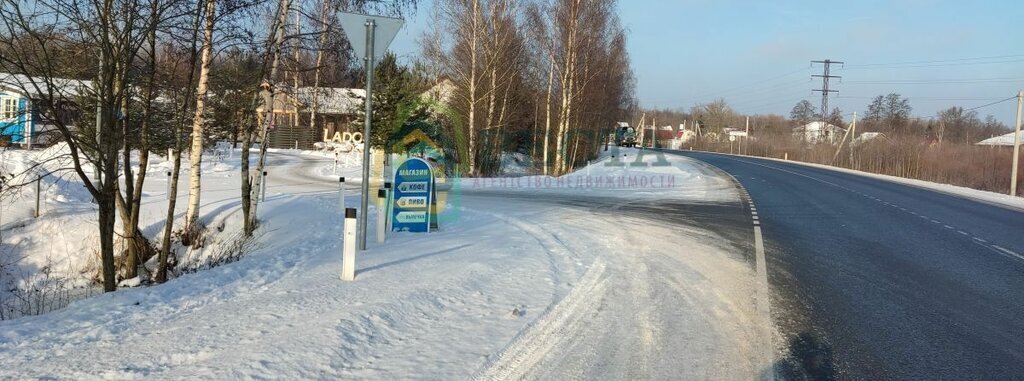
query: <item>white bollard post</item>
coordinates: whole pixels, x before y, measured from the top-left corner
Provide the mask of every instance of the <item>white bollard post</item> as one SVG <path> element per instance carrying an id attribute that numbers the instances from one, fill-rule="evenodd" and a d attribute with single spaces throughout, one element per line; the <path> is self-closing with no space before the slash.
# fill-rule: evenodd
<path id="1" fill-rule="evenodd" d="M 344 281 L 354 281 L 355 265 L 356 244 L 357 239 L 356 235 L 357 229 L 356 209 L 348 207 L 345 211 L 345 215 L 343 239 L 343 252 L 341 278 Z"/>
<path id="2" fill-rule="evenodd" d="M 260 202 L 265 201 L 266 190 L 267 176 L 267 171 L 264 171 L 262 175 L 263 175 L 263 178 L 261 182 L 261 197 Z"/>
<path id="3" fill-rule="evenodd" d="M 377 226 L 377 243 L 380 244 L 384 243 L 386 238 L 386 227 L 387 223 L 386 219 L 387 201 L 387 195 L 388 191 L 385 189 L 378 189 L 378 196 L 377 219 L 376 228 Z"/>
<path id="4" fill-rule="evenodd" d="M 38 218 L 41 214 L 40 210 L 41 202 L 41 177 L 43 176 L 38 176 L 35 186 L 35 190 L 36 200 L 35 207 L 34 218 Z"/>
<path id="5" fill-rule="evenodd" d="M 172 172 L 168 171 L 166 172 L 167 178 L 167 183 L 166 190 L 167 200 L 171 200 L 173 197 L 172 193 L 171 195 Z"/>

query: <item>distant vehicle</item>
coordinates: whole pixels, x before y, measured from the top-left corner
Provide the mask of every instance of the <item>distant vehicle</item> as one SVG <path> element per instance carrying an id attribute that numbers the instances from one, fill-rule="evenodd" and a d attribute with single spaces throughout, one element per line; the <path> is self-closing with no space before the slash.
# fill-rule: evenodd
<path id="1" fill-rule="evenodd" d="M 636 147 L 636 130 L 624 123 L 620 123 L 616 128 L 615 133 L 615 145 L 622 147 Z"/>

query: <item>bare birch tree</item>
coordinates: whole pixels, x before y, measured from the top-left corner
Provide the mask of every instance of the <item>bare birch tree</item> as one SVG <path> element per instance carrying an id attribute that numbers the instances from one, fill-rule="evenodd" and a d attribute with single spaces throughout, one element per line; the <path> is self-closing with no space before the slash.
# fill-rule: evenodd
<path id="1" fill-rule="evenodd" d="M 200 61 L 200 69 L 196 94 L 196 103 L 195 114 L 193 119 L 190 152 L 189 193 L 188 206 L 185 218 L 184 236 L 190 239 L 196 239 L 202 227 L 198 224 L 201 195 L 202 160 L 204 147 L 204 132 L 207 95 L 213 46 L 213 35 L 215 24 L 215 18 L 216 4 L 215 0 L 203 0 L 205 19 L 203 37 L 203 43 Z"/>

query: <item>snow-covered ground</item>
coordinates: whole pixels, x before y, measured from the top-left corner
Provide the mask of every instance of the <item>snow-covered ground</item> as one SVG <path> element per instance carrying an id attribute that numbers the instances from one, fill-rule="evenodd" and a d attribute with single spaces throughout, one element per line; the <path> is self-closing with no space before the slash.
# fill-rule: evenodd
<path id="1" fill-rule="evenodd" d="M 254 251 L 235 263 L 182 276 L 160 286 L 129 289 L 80 300 L 51 313 L 0 322 L 0 378 L 112 379 L 171 378 L 227 379 L 250 378 L 438 379 L 577 378 L 750 378 L 762 375 L 771 360 L 762 358 L 757 343 L 773 330 L 754 312 L 755 274 L 747 254 L 710 232 L 691 226 L 658 222 L 658 217 L 616 212 L 634 203 L 666 199 L 688 203 L 735 202 L 739 197 L 730 182 L 692 159 L 668 156 L 666 167 L 620 167 L 606 165 L 609 157 L 562 179 L 535 177 L 522 179 L 541 184 L 540 189 L 487 180 L 462 179 L 445 213 L 457 215 L 431 234 L 398 233 L 358 254 L 356 282 L 340 282 L 341 220 L 336 183 L 324 178 L 330 160 L 293 152 L 273 152 L 267 200 L 259 211 L 264 222 Z M 204 222 L 230 230 L 237 224 L 237 170 L 204 173 Z M 53 203 L 45 218 L 5 226 L 4 239 L 39 241 L 48 229 L 71 226 L 88 236 L 91 207 L 69 211 Z M 154 178 L 146 188 L 152 194 L 143 213 L 146 232 L 158 231 L 164 183 Z M 90 245 L 63 239 L 65 256 L 80 256 Z M 611 186 L 594 186 L 597 178 L 613 181 Z M 359 195 L 350 191 L 347 203 L 353 205 Z M 658 156 L 648 154 L 643 161 L 654 164 Z M 376 236 L 371 212 L 369 237 Z"/>

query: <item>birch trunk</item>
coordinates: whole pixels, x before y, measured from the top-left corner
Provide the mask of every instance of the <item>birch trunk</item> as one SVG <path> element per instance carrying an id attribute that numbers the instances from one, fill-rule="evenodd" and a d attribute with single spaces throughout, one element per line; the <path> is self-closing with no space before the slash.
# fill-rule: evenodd
<path id="1" fill-rule="evenodd" d="M 554 67 L 555 63 L 552 54 L 549 70 L 549 74 L 545 107 L 545 129 L 543 146 L 544 150 L 543 155 L 544 175 L 548 175 L 550 166 L 549 164 L 550 142 L 552 115 L 551 107 L 553 91 L 554 71 Z"/>
<path id="2" fill-rule="evenodd" d="M 203 139 L 205 119 L 205 103 L 208 90 L 209 77 L 213 38 L 215 4 L 215 0 L 205 0 L 205 23 L 202 52 L 200 63 L 200 71 L 196 95 L 196 108 L 193 120 L 190 154 L 190 169 L 189 202 L 186 214 L 185 227 L 185 232 L 193 232 L 199 229 L 198 222 L 200 203 L 201 181 L 201 170 L 203 147 Z"/>
<path id="3" fill-rule="evenodd" d="M 265 104 L 265 115 L 262 121 L 259 136 L 260 148 L 257 161 L 256 171 L 250 175 L 252 185 L 249 190 L 249 208 L 247 217 L 249 229 L 256 229 L 258 205 L 260 201 L 258 193 L 262 182 L 266 159 L 267 145 L 267 139 L 270 126 L 273 120 L 275 104 L 275 86 L 273 81 L 277 77 L 279 69 L 281 52 L 288 12 L 291 6 L 290 0 L 283 0 L 279 10 L 279 19 L 276 26 L 275 39 L 273 46 L 271 69 L 266 82 L 269 84 L 269 96 Z"/>
<path id="4" fill-rule="evenodd" d="M 320 34 L 319 43 L 317 48 L 316 67 L 314 71 L 314 76 L 312 100 L 312 107 L 310 111 L 310 129 L 316 131 L 316 125 L 317 112 L 320 106 L 320 78 L 323 64 L 324 48 L 328 34 L 327 16 L 330 11 L 330 2 L 325 1 L 320 22 L 322 27 Z"/>
<path id="5" fill-rule="evenodd" d="M 468 172 L 471 176 L 476 174 L 477 167 L 476 158 L 476 117 L 477 89 L 478 85 L 477 80 L 477 71 L 478 59 L 477 54 L 479 34 L 479 0 L 472 0 L 472 12 L 471 33 L 469 45 L 470 57 L 469 83 L 468 88 L 469 93 L 468 118 L 468 139 L 469 167 Z"/>
<path id="6" fill-rule="evenodd" d="M 156 282 L 161 283 L 166 282 L 170 266 L 171 238 L 173 229 L 181 167 L 181 156 L 182 146 L 181 135 L 185 125 L 188 108 L 193 94 L 192 87 L 188 86 L 182 101 L 182 105 L 174 127 L 174 143 L 167 160 L 172 161 L 172 170 L 165 221 L 159 254 L 157 272 L 155 277 Z M 188 75 L 186 83 L 191 84 L 194 78 L 195 67 L 198 56 L 198 52 L 195 47 L 202 19 L 202 12 L 196 12 L 192 27 L 191 46 Z"/>

